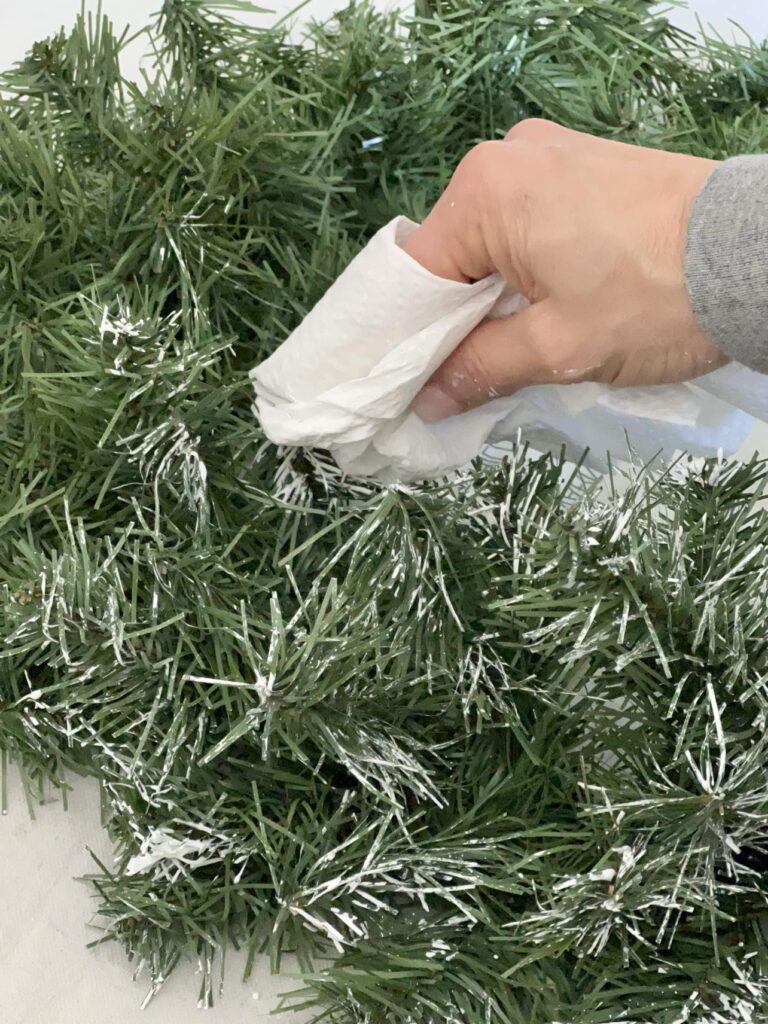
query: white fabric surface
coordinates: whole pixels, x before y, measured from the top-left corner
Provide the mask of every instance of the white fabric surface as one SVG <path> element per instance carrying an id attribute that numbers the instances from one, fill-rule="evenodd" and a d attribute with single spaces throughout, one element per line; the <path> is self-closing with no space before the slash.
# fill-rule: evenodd
<path id="1" fill-rule="evenodd" d="M 470 285 L 449 281 L 427 272 L 400 247 L 417 225 L 401 216 L 380 230 L 279 349 L 251 372 L 256 394 L 255 408 L 267 436 L 277 444 L 328 448 L 344 471 L 394 481 L 436 476 L 469 462 L 486 444 L 514 438 L 518 431 L 538 449 L 559 451 L 564 444 L 568 455 L 576 458 L 589 447 L 588 462 L 596 469 L 606 468 L 606 450 L 619 457 L 628 455 L 628 442 L 642 461 L 683 449 L 697 455 L 736 451 L 752 429 L 752 419 L 730 403 L 768 419 L 768 379 L 736 364 L 715 372 L 693 384 L 619 389 L 592 383 L 532 387 L 435 424 L 426 424 L 409 409 L 422 384 L 482 319 L 514 313 L 525 303 L 496 275 Z"/>

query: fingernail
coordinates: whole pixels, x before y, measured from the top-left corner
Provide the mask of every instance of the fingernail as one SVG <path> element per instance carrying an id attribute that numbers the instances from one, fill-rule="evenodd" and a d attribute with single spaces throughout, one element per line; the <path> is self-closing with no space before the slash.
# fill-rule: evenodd
<path id="1" fill-rule="evenodd" d="M 427 384 L 416 397 L 412 405 L 412 409 L 425 423 L 437 422 L 458 414 L 464 411 L 464 407 L 454 398 L 446 393 L 438 386 L 434 384 Z"/>

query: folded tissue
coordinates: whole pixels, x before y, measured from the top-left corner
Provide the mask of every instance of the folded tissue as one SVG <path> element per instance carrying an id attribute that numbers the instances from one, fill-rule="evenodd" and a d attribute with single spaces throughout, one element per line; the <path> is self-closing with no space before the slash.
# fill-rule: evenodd
<path id="1" fill-rule="evenodd" d="M 378 231 L 284 343 L 250 373 L 256 392 L 255 409 L 267 437 L 277 444 L 328 449 L 344 472 L 393 482 L 438 476 L 466 464 L 486 446 L 521 436 L 539 451 L 566 449 L 567 456 L 578 459 L 588 449 L 587 464 L 604 470 L 607 452 L 620 459 L 632 454 L 643 461 L 684 450 L 698 456 L 735 451 L 751 432 L 753 417 L 768 418 L 768 378 L 734 363 L 687 384 L 619 389 L 596 383 L 533 386 L 438 423 L 424 423 L 409 407 L 424 383 L 475 326 L 486 318 L 513 313 L 525 304 L 497 274 L 469 285 L 431 275 L 400 247 L 417 225 L 400 216 Z"/>

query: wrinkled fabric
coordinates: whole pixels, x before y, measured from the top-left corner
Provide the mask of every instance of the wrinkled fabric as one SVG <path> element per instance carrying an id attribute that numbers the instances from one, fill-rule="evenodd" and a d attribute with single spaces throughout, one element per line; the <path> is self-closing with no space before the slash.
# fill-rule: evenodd
<path id="1" fill-rule="evenodd" d="M 435 277 L 404 252 L 401 245 L 417 225 L 399 216 L 375 235 L 286 341 L 250 373 L 256 391 L 255 409 L 267 437 L 277 444 L 328 449 L 345 472 L 395 482 L 438 476 L 466 464 L 488 444 L 521 437 L 540 451 L 565 449 L 567 456 L 578 459 L 589 448 L 588 465 L 604 470 L 607 452 L 619 458 L 633 454 L 644 461 L 682 450 L 701 455 L 735 451 L 751 431 L 753 420 L 747 412 L 734 407 L 746 396 L 749 413 L 768 409 L 768 378 L 734 364 L 699 379 L 697 384 L 618 389 L 595 383 L 530 387 L 439 423 L 425 423 L 409 409 L 414 398 L 429 377 L 475 326 L 486 318 L 510 314 L 526 305 L 497 274 L 470 285 Z"/>
<path id="2" fill-rule="evenodd" d="M 718 163 L 693 204 L 687 231 L 685 262 L 686 279 L 692 308 L 702 328 L 724 353 L 763 374 L 768 374 L 768 156 L 747 155 Z"/>

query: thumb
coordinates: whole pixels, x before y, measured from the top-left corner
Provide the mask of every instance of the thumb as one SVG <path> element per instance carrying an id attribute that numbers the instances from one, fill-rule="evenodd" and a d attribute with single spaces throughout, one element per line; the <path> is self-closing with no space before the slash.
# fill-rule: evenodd
<path id="1" fill-rule="evenodd" d="M 531 385 L 584 379 L 578 371 L 570 370 L 565 378 L 558 368 L 564 362 L 557 354 L 563 350 L 562 321 L 556 316 L 553 300 L 545 300 L 509 317 L 486 321 L 476 327 L 438 369 L 416 397 L 411 408 L 426 422 L 438 421 Z"/>

